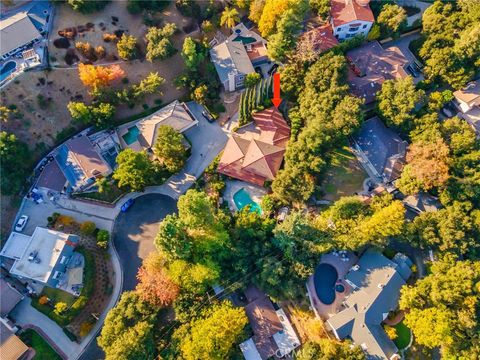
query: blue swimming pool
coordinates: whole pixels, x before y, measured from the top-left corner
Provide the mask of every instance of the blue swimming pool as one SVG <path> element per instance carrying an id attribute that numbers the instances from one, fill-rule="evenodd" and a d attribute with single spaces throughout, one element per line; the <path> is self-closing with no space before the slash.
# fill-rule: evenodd
<path id="1" fill-rule="evenodd" d="M 127 145 L 131 145 L 133 143 L 137 141 L 140 130 L 136 127 L 138 126 L 133 126 L 129 128 L 128 127 L 128 132 L 123 135 L 122 137 Z"/>
<path id="2" fill-rule="evenodd" d="M 335 299 L 335 286 L 338 278 L 338 274 L 336 269 L 332 265 L 325 263 L 321 263 L 316 267 L 314 274 L 314 282 L 315 290 L 320 301 L 325 304 L 328 305 L 333 303 Z"/>
<path id="3" fill-rule="evenodd" d="M 6 63 L 5 63 L 3 67 L 0 70 L 0 81 L 2 81 L 10 75 L 16 68 L 16 64 L 14 61 L 10 61 Z"/>
<path id="4" fill-rule="evenodd" d="M 238 210 L 242 210 L 245 206 L 249 205 L 250 207 L 250 212 L 256 212 L 260 214 L 261 214 L 261 208 L 257 203 L 253 201 L 248 192 L 243 188 L 242 188 L 234 194 L 233 199 Z"/>

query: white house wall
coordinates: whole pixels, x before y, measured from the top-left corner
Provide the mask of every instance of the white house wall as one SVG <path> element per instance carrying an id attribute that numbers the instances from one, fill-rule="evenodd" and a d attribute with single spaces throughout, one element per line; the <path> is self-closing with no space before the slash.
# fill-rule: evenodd
<path id="1" fill-rule="evenodd" d="M 340 26 L 334 27 L 334 35 L 340 40 L 345 40 L 353 37 L 359 35 L 367 36 L 371 28 L 373 23 L 366 21 L 356 20 L 351 22 L 344 24 Z M 359 25 L 354 27 L 351 25 L 358 25 Z"/>

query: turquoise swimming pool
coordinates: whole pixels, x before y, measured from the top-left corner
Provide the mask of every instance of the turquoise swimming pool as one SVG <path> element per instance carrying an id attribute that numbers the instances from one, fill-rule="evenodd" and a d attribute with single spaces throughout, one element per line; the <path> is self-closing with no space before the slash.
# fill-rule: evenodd
<path id="1" fill-rule="evenodd" d="M 238 210 L 242 210 L 245 206 L 249 205 L 250 207 L 250 212 L 256 212 L 260 214 L 261 214 L 262 211 L 260 206 L 256 202 L 252 200 L 249 193 L 243 188 L 242 188 L 234 194 L 233 199 Z"/>
<path id="2" fill-rule="evenodd" d="M 130 145 L 136 141 L 140 132 L 140 130 L 135 126 L 131 126 L 133 127 L 128 128 L 128 132 L 123 135 L 122 137 L 127 145 Z"/>

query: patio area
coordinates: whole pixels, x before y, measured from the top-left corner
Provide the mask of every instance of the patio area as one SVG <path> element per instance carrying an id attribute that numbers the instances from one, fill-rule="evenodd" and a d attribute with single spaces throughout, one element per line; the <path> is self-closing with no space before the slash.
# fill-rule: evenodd
<path id="1" fill-rule="evenodd" d="M 319 264 L 330 264 L 337 272 L 338 276 L 337 283 L 343 285 L 345 291 L 341 292 L 335 290 L 335 298 L 331 304 L 325 304 L 320 299 L 315 288 L 315 274 L 312 274 L 307 281 L 307 288 L 312 308 L 315 312 L 316 316 L 324 320 L 328 319 L 331 315 L 335 314 L 343 309 L 343 302 L 350 293 L 352 288 L 343 280 L 345 276 L 351 268 L 353 266 L 357 263 L 358 257 L 352 252 L 341 252 L 335 251 L 330 253 L 323 255 Z"/>
<path id="2" fill-rule="evenodd" d="M 251 200 L 252 200 L 259 205 L 261 204 L 263 196 L 267 194 L 267 190 L 265 188 L 250 184 L 242 181 L 236 180 L 227 180 L 225 189 L 223 195 L 224 200 L 228 202 L 229 209 L 234 212 L 239 210 L 234 200 L 234 195 L 243 189 L 250 195 Z"/>

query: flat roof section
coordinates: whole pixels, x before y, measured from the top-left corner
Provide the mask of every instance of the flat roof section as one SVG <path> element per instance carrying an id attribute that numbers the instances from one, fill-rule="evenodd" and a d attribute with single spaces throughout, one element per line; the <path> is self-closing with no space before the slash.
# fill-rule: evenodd
<path id="1" fill-rule="evenodd" d="M 15 275 L 46 283 L 50 277 L 52 271 L 56 264 L 58 259 L 62 252 L 63 248 L 67 245 L 67 241 L 70 235 L 60 232 L 44 228 L 37 227 L 34 232 L 28 245 L 22 257 L 16 261 L 11 270 L 11 273 Z M 37 261 L 29 261 L 28 259 L 30 254 L 35 252 L 37 253 L 36 257 Z"/>
<path id="2" fill-rule="evenodd" d="M 16 232 L 12 232 L 6 242 L 0 253 L 0 255 L 8 258 L 16 260 L 20 259 L 23 255 L 32 237 Z"/>

